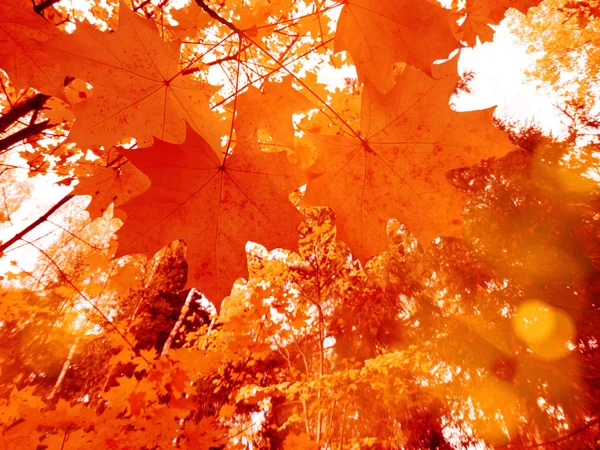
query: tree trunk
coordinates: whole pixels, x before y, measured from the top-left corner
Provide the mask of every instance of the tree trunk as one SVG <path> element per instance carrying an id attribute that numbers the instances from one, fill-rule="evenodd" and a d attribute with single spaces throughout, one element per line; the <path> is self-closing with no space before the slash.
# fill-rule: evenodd
<path id="1" fill-rule="evenodd" d="M 52 400 L 56 394 L 59 390 L 63 382 L 67 372 L 71 365 L 72 361 L 78 342 L 79 338 L 76 338 L 68 354 L 67 358 L 64 363 L 60 374 L 52 390 L 46 399 Z"/>
<path id="2" fill-rule="evenodd" d="M 161 352 L 161 356 L 167 355 L 169 350 L 176 335 L 184 320 L 187 313 L 189 309 L 189 306 L 196 292 L 194 288 L 191 288 L 187 296 L 184 304 L 182 308 L 179 316 L 166 341 Z"/>

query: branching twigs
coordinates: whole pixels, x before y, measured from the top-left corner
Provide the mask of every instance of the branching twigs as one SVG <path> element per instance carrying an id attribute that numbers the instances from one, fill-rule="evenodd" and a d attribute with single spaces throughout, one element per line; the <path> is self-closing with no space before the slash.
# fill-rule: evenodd
<path id="1" fill-rule="evenodd" d="M 45 120 L 38 123 L 31 124 L 24 128 L 10 135 L 3 139 L 0 139 L 0 154 L 5 152 L 17 143 L 25 140 L 37 135 L 50 128 L 55 125 L 51 125 L 49 120 Z"/>
<path id="2" fill-rule="evenodd" d="M 154 16 L 154 11 L 161 9 L 167 4 L 169 0 L 162 0 L 162 2 L 156 6 L 152 4 L 151 0 L 145 0 L 136 6 L 134 4 L 133 10 L 134 12 L 138 12 L 141 8 L 145 15 L 148 20 Z M 148 11 L 144 8 L 147 6 L 155 6 L 155 8 L 153 8 Z"/>
<path id="3" fill-rule="evenodd" d="M 49 261 L 57 270 L 60 275 L 75 292 L 103 319 L 106 325 L 114 330 L 132 350 L 136 351 L 135 346 L 131 342 L 106 315 L 100 308 L 85 295 L 81 291 L 67 276 L 61 268 L 47 252 L 34 244 L 30 244 L 38 251 L 49 260 Z M 141 359 L 150 364 L 147 358 L 140 354 Z"/>
<path id="4" fill-rule="evenodd" d="M 363 139 L 359 131 L 355 130 L 347 121 L 324 100 L 320 98 L 318 94 L 306 83 L 291 71 L 284 63 L 280 61 L 270 52 L 250 37 L 249 37 L 245 31 L 240 29 L 232 23 L 220 16 L 208 6 L 204 0 L 195 0 L 198 5 L 208 14 L 220 23 L 226 26 L 236 33 L 242 38 L 242 37 L 246 39 L 277 64 L 280 68 L 282 70 L 292 77 L 304 88 L 309 92 L 328 110 L 348 129 L 353 136 L 362 141 Z"/>
<path id="5" fill-rule="evenodd" d="M 77 230 L 73 232 L 69 230 L 65 227 L 64 226 L 52 221 L 52 220 L 47 219 L 47 222 L 55 226 L 70 236 L 74 239 L 97 251 L 102 251 L 103 249 L 87 241 L 76 234 Z"/>
<path id="6" fill-rule="evenodd" d="M 309 86 L 289 69 L 284 63 L 280 61 L 266 49 L 250 37 L 249 37 L 245 31 L 240 29 L 232 23 L 220 16 L 208 6 L 204 0 L 196 0 L 196 3 L 208 14 L 220 23 L 226 26 L 240 36 L 246 39 L 277 64 L 279 68 L 291 76 L 304 88 L 309 92 L 328 110 L 334 115 L 336 119 L 350 131 L 350 134 L 360 140 L 363 140 L 359 131 L 355 130 L 347 121 L 324 100 L 320 98 L 318 94 Z M 236 88 L 236 93 L 239 92 Z"/>
<path id="7" fill-rule="evenodd" d="M 279 68 L 274 69 L 266 66 L 260 66 L 264 68 L 269 71 L 264 74 L 260 75 L 255 71 L 258 77 L 257 79 L 244 85 L 240 87 L 240 91 L 259 81 L 266 80 L 269 76 L 274 74 L 278 72 Z M 322 47 L 332 42 L 333 38 L 329 40 L 320 44 L 316 47 L 308 51 L 289 60 L 288 63 L 293 63 L 305 57 L 312 52 L 317 48 Z M 234 93 L 227 96 L 223 99 L 215 104 L 212 108 L 212 110 L 230 101 L 238 93 Z"/>
<path id="8" fill-rule="evenodd" d="M 33 111 L 36 111 L 42 109 L 45 103 L 50 97 L 50 96 L 42 94 L 37 94 L 29 98 L 26 101 L 19 103 L 13 107 L 5 114 L 0 117 L 0 133 L 2 133 L 12 124 L 22 117 Z"/>
<path id="9" fill-rule="evenodd" d="M 211 17 L 215 20 L 226 26 L 232 30 L 240 35 L 245 37 L 245 32 L 230 22 L 219 15 L 208 6 L 204 0 L 195 0 L 198 5 L 204 11 Z"/>
<path id="10" fill-rule="evenodd" d="M 33 8 L 36 13 L 41 15 L 42 12 L 46 9 L 52 6 L 60 1 L 61 0 L 45 0 L 38 4 L 34 4 Z"/>
<path id="11" fill-rule="evenodd" d="M 8 249 L 11 245 L 20 240 L 30 232 L 43 223 L 57 210 L 66 203 L 72 199 L 75 195 L 68 194 L 61 199 L 54 205 L 44 214 L 37 219 L 24 229 L 8 240 L 0 245 L 0 255 L 2 255 L 6 249 Z"/>
<path id="12" fill-rule="evenodd" d="M 19 142 L 29 139 L 55 126 L 48 119 L 37 123 L 38 114 L 50 96 L 42 94 L 37 94 L 24 101 L 15 105 L 5 114 L 0 117 L 0 133 L 4 133 L 13 125 L 19 123 L 20 119 L 29 114 L 33 113 L 29 119 L 27 126 L 1 139 L 0 140 L 0 154 L 8 151 L 11 147 Z"/>

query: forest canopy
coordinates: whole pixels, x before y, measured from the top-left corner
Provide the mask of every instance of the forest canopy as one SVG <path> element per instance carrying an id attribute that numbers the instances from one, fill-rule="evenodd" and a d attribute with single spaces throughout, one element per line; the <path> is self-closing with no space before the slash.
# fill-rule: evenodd
<path id="1" fill-rule="evenodd" d="M 600 233 L 600 3 L 596 0 L 344 0 L 2 0 L 0 12 L 0 449 L 71 450 L 94 448 L 121 450 L 200 449 L 590 449 L 600 447 L 599 271 Z M 514 53 L 493 69 L 494 54 Z M 519 92 L 530 92 L 529 101 L 518 101 Z"/>

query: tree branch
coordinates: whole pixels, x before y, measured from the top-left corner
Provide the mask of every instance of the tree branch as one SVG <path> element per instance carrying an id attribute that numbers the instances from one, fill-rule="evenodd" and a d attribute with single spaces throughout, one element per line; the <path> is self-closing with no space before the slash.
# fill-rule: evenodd
<path id="1" fill-rule="evenodd" d="M 189 307 L 193 298 L 194 298 L 196 292 L 194 288 L 191 288 L 181 309 L 180 314 L 169 335 L 167 339 L 164 344 L 161 354 L 161 356 L 167 355 L 170 348 L 174 339 L 182 325 L 186 315 L 189 310 Z"/>
<path id="2" fill-rule="evenodd" d="M 54 127 L 49 123 L 49 119 L 44 121 L 30 125 L 3 139 L 0 139 L 0 154 L 6 151 L 15 144 L 19 142 L 27 139 L 40 133 L 45 130 Z"/>
<path id="3" fill-rule="evenodd" d="M 35 96 L 31 97 L 25 101 L 16 105 L 8 112 L 0 117 L 0 133 L 4 132 L 9 126 L 25 115 L 32 111 L 41 109 L 50 96 L 43 94 L 36 94 Z"/>
<path id="4" fill-rule="evenodd" d="M 0 245 L 0 256 L 4 254 L 4 250 L 8 248 L 13 244 L 21 239 L 31 231 L 41 224 L 45 222 L 48 218 L 51 215 L 63 205 L 75 196 L 71 194 L 68 194 L 60 200 L 45 213 L 32 223 L 20 232 L 18 233 L 10 239 Z"/>
<path id="5" fill-rule="evenodd" d="M 245 36 L 245 32 L 232 23 L 220 16 L 208 6 L 204 0 L 195 0 L 198 5 L 204 11 L 210 16 L 217 21 L 226 26 L 232 30 L 240 35 Z"/>
<path id="6" fill-rule="evenodd" d="M 46 9 L 52 6 L 60 1 L 61 0 L 45 0 L 38 4 L 34 4 L 33 8 L 36 13 L 40 15 Z"/>
<path id="7" fill-rule="evenodd" d="M 61 387 L 67 372 L 71 366 L 74 355 L 78 344 L 79 338 L 76 338 L 69 351 L 67 358 L 64 363 L 62 369 L 56 382 L 52 390 L 46 399 L 52 400 Z"/>

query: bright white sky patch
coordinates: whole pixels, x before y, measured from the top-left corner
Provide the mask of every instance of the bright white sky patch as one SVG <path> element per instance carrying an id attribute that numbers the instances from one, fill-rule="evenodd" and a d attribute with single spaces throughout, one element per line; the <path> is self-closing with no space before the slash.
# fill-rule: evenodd
<path id="1" fill-rule="evenodd" d="M 561 112 L 554 106 L 560 99 L 551 97 L 549 93 L 538 90 L 527 78 L 526 71 L 532 69 L 535 62 L 535 56 L 527 53 L 524 45 L 518 42 L 516 38 L 503 23 L 496 30 L 493 42 L 461 50 L 459 69 L 463 72 L 473 71 L 476 75 L 469 85 L 472 91 L 471 95 L 462 96 L 455 107 L 460 110 L 482 109 L 498 105 L 496 115 L 502 118 L 510 118 L 522 123 L 535 123 L 547 132 L 551 132 L 556 136 L 561 136 L 567 129 L 561 121 Z"/>

